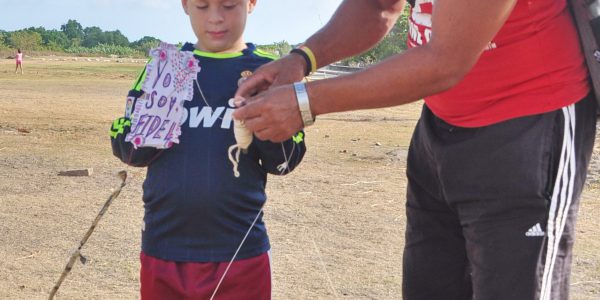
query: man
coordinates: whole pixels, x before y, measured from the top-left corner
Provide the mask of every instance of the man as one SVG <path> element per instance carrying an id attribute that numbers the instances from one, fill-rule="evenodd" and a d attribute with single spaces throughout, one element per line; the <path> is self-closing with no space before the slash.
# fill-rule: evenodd
<path id="1" fill-rule="evenodd" d="M 403 275 L 403 299 L 568 299 L 569 278 L 575 219 L 595 136 L 596 110 L 576 31 L 564 0 L 417 0 L 411 3 L 409 42 L 410 49 L 362 71 L 347 76 L 301 84 L 290 85 L 317 68 L 367 50 L 383 38 L 396 21 L 404 6 L 404 0 L 344 0 L 327 25 L 307 40 L 302 47 L 286 57 L 262 67 L 238 89 L 237 95 L 247 98 L 233 115 L 262 140 L 282 141 L 313 122 L 315 116 L 328 113 L 399 105 L 425 98 L 425 104 L 411 143 L 408 159 L 407 225 Z"/>

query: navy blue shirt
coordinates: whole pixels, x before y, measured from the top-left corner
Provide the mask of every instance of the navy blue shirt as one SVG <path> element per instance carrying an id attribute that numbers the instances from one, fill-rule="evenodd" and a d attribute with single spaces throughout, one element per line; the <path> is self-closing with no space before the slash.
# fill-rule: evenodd
<path id="1" fill-rule="evenodd" d="M 229 101 L 234 95 L 243 72 L 251 71 L 272 60 L 271 56 L 255 48 L 254 44 L 247 44 L 247 48 L 240 53 L 216 54 L 195 50 L 193 45 L 188 43 L 183 46 L 182 51 L 193 51 L 200 64 L 201 70 L 195 83 L 193 100 L 185 102 L 186 114 L 179 143 L 166 150 L 150 148 L 133 149 L 130 143 L 124 141 L 124 134 L 112 139 L 113 151 L 122 161 L 137 166 L 148 166 L 146 179 L 143 185 L 143 197 L 145 212 L 142 236 L 142 250 L 148 255 L 167 260 L 187 262 L 221 262 L 230 260 L 245 234 L 266 200 L 265 188 L 268 174 L 286 174 L 298 165 L 306 151 L 303 139 L 304 133 L 300 132 L 295 138 L 282 143 L 263 142 L 255 138 L 247 152 L 240 154 L 239 171 L 241 177 L 234 177 L 233 166 L 228 157 L 228 148 L 236 143 L 233 133 L 233 123 L 231 115 L 234 109 Z M 236 259 L 243 259 L 259 255 L 271 249 L 262 216 L 251 231 Z M 130 96 L 140 97 L 143 92 L 138 88 L 130 91 Z"/>

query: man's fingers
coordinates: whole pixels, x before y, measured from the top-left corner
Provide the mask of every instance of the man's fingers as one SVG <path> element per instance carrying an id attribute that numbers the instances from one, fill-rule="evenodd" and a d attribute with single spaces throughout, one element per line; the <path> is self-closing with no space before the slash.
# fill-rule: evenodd
<path id="1" fill-rule="evenodd" d="M 255 131 L 254 134 L 259 140 L 266 141 L 273 135 L 273 130 L 271 129 L 263 129 L 265 130 Z"/>
<path id="2" fill-rule="evenodd" d="M 257 102 L 260 102 L 260 98 L 250 98 L 245 100 L 241 103 L 235 105 L 238 106 L 233 113 L 233 118 L 236 120 L 242 120 L 247 121 L 254 118 L 261 116 L 261 109 Z"/>
<path id="3" fill-rule="evenodd" d="M 255 131 L 254 130 L 254 134 L 259 140 L 266 141 L 270 141 L 274 143 L 282 142 L 287 140 L 291 137 L 282 131 L 278 129 L 274 128 L 264 128 L 266 129 Z"/>
<path id="4" fill-rule="evenodd" d="M 264 120 L 260 117 L 257 117 L 253 118 L 245 119 L 244 123 L 246 128 L 251 131 L 256 133 L 265 130 L 266 128 L 264 125 Z"/>
<path id="5" fill-rule="evenodd" d="M 287 140 L 291 135 L 282 134 L 280 128 L 270 126 L 271 123 L 264 116 L 260 114 L 264 108 L 263 105 L 252 102 L 248 103 L 248 104 L 238 108 L 234 113 L 233 117 L 237 120 L 244 120 L 245 127 L 250 131 L 259 139 L 265 141 L 269 140 L 273 142 L 281 142 Z"/>
<path id="6" fill-rule="evenodd" d="M 236 92 L 235 97 L 242 97 L 247 98 L 261 91 L 266 89 L 271 84 L 263 75 L 257 74 L 249 77 L 241 83 Z"/>

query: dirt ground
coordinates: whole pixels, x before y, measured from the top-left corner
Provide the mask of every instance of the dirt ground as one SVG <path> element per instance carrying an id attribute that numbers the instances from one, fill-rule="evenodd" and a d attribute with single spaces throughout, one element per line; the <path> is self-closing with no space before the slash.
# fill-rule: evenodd
<path id="1" fill-rule="evenodd" d="M 108 136 L 109 123 L 123 112 L 125 94 L 143 65 L 139 63 L 78 60 L 57 61 L 48 58 L 25 61 L 25 75 L 14 75 L 13 60 L 0 60 L 0 299 L 45 299 L 58 278 L 72 252 L 111 192 L 119 183 L 114 173 L 125 168 L 111 153 Z M 308 154 L 299 169 L 287 177 L 270 177 L 265 218 L 273 245 L 274 281 L 274 299 L 401 299 L 401 267 L 404 232 L 405 159 L 410 136 L 420 109 L 420 102 L 404 107 L 321 116 L 316 125 L 307 129 Z M 138 299 L 139 236 L 142 218 L 141 186 L 145 169 L 127 168 L 130 178 L 120 197 L 114 202 L 82 251 L 88 263 L 77 264 L 60 289 L 57 299 Z M 582 198 L 572 274 L 572 299 L 600 299 L 600 148 L 596 146 L 588 184 Z M 93 174 L 88 177 L 58 177 L 58 171 L 93 167 Z"/>

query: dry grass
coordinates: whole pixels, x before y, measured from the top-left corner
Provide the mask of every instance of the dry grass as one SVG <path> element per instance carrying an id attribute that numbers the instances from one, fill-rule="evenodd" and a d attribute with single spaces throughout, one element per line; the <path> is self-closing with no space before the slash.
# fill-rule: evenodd
<path id="1" fill-rule="evenodd" d="M 123 111 L 123 97 L 142 65 L 130 63 L 74 61 L 26 61 L 24 76 L 15 76 L 13 60 L 0 60 L 0 249 L 0 299 L 45 299 L 61 272 L 71 252 L 118 181 L 112 174 L 124 167 L 111 154 L 107 133 L 110 122 Z M 268 187 L 269 199 L 266 209 L 266 219 L 273 245 L 275 299 L 401 299 L 401 264 L 404 225 L 405 157 L 409 139 L 419 111 L 419 103 L 403 107 L 326 116 L 307 131 L 308 154 L 299 170 L 286 177 L 271 177 Z M 141 185 L 145 170 L 129 168 L 131 181 L 103 219 L 83 251 L 89 263 L 76 266 L 59 291 L 59 299 L 136 299 L 138 295 L 139 234 L 142 216 Z M 572 278 L 573 299 L 598 299 L 600 294 L 600 212 L 598 169 L 599 147 L 596 148 L 592 177 L 582 200 Z M 57 177 L 59 171 L 72 168 L 94 168 L 93 177 Z"/>

